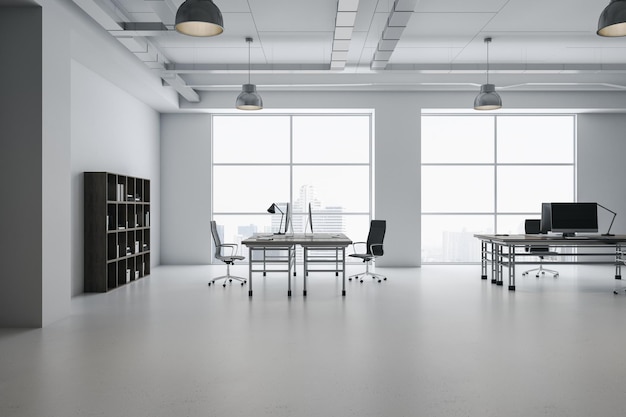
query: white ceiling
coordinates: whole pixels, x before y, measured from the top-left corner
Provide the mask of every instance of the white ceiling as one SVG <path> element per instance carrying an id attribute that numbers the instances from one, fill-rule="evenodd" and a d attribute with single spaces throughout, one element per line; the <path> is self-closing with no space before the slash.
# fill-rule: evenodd
<path id="1" fill-rule="evenodd" d="M 247 81 L 248 47 L 244 38 L 250 36 L 254 39 L 251 47 L 252 81 L 261 90 L 321 90 L 325 89 L 344 90 L 382 89 L 389 90 L 472 90 L 485 82 L 487 49 L 483 39 L 488 36 L 494 38 L 489 47 L 490 80 L 501 90 L 626 90 L 626 38 L 604 38 L 596 35 L 597 19 L 610 0 L 395 0 L 414 9 L 383 69 L 372 69 L 372 61 L 394 4 L 394 0 L 360 0 L 344 68 L 330 70 L 338 0 L 214 0 L 224 16 L 224 34 L 209 38 L 188 37 L 173 30 L 175 11 L 183 0 L 73 0 L 101 25 L 171 84 L 188 100 L 194 101 L 194 92 L 210 90 L 236 90 Z M 133 27 L 127 23 L 141 23 L 145 25 Z"/>

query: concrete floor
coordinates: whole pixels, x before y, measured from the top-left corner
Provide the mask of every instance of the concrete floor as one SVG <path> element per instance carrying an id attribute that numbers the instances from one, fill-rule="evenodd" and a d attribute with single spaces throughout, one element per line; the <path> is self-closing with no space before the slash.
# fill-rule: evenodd
<path id="1" fill-rule="evenodd" d="M 515 293 L 481 280 L 479 266 L 436 266 L 377 269 L 389 277 L 388 282 L 348 282 L 346 297 L 341 297 L 341 281 L 330 274 L 316 273 L 309 278 L 308 297 L 302 297 L 302 277 L 297 277 L 292 298 L 288 298 L 284 276 L 255 277 L 253 298 L 239 284 L 207 287 L 209 277 L 223 274 L 224 266 L 157 267 L 149 277 L 106 294 L 89 294 L 73 299 L 73 315 L 43 329 L 0 330 L 0 417 L 58 417 L 125 416 L 141 417 L 360 416 L 623 416 L 626 412 L 626 292 L 614 296 L 613 289 L 621 286 L 610 267 L 563 267 L 559 278 L 518 277 Z M 236 266 L 234 273 L 246 274 L 246 266 Z"/>

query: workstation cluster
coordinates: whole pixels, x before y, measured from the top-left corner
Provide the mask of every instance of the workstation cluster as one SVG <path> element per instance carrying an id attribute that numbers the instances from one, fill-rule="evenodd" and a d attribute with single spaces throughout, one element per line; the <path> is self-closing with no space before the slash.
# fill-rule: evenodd
<path id="1" fill-rule="evenodd" d="M 490 269 L 492 284 L 503 285 L 505 269 L 508 277 L 508 290 L 516 290 L 516 266 L 543 264 L 546 257 L 555 258 L 548 264 L 553 265 L 575 264 L 580 265 L 613 265 L 615 269 L 615 279 L 621 279 L 621 266 L 625 263 L 622 247 L 626 242 L 626 235 L 615 235 L 610 232 L 616 213 L 595 202 L 553 202 L 542 203 L 541 218 L 539 222 L 539 230 L 533 232 L 526 229 L 525 234 L 516 235 L 500 234 L 478 234 L 474 236 L 481 241 L 481 278 L 486 280 Z M 598 207 L 609 211 L 613 216 L 607 231 L 602 234 L 598 233 Z"/>

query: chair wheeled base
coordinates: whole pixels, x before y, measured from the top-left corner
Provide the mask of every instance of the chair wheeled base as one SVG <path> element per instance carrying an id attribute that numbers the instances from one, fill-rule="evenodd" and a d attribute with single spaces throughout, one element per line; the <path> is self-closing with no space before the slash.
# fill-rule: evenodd
<path id="1" fill-rule="evenodd" d="M 536 278 L 540 278 L 540 275 L 545 275 L 546 272 L 552 274 L 555 279 L 559 276 L 559 272 L 554 270 L 543 268 L 543 265 L 540 264 L 539 268 L 534 268 L 523 272 L 522 275 L 525 276 L 529 274 L 531 272 L 537 271 L 536 275 L 535 273 Z"/>
<path id="2" fill-rule="evenodd" d="M 223 287 L 227 287 L 226 286 L 227 281 L 231 282 L 234 280 L 240 282 L 241 286 L 245 285 L 247 281 L 247 279 L 242 277 L 234 276 L 230 274 L 230 263 L 227 263 L 227 274 L 225 275 L 214 278 L 209 281 L 208 286 L 210 286 L 214 283 L 219 280 L 224 280 Z"/>
<path id="3" fill-rule="evenodd" d="M 351 281 L 354 277 L 355 280 L 359 280 L 361 283 L 364 282 L 364 278 L 368 276 L 370 276 L 374 279 L 378 281 L 379 283 L 383 280 L 387 281 L 387 277 L 379 274 L 374 273 L 369 271 L 369 262 L 365 262 L 366 264 L 366 271 L 358 274 L 351 275 L 347 278 Z"/>

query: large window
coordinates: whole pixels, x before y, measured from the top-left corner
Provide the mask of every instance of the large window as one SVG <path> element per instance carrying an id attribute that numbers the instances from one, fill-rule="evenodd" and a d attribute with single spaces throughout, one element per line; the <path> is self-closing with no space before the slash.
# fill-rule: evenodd
<path id="1" fill-rule="evenodd" d="M 422 121 L 422 263 L 471 263 L 480 261 L 480 246 L 478 240 L 472 236 L 476 233 L 523 233 L 525 218 L 540 218 L 541 202 L 558 201 L 575 201 L 575 115 L 423 115 Z"/>
<path id="2" fill-rule="evenodd" d="M 291 232 L 303 233 L 311 204 L 314 232 L 345 233 L 354 240 L 365 240 L 372 215 L 372 123 L 371 114 L 354 114 L 236 115 L 213 115 L 213 203 L 212 214 L 225 241 L 237 243 L 254 233 L 273 233 L 279 230 L 282 214 L 269 214 L 266 210 L 275 202 L 281 210 L 285 211 L 286 203 L 290 203 L 292 214 Z"/>

